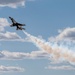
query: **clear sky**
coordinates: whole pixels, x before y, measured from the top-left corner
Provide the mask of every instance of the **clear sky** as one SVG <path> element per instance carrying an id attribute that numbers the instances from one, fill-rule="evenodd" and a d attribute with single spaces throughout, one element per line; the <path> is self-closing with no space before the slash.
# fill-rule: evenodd
<path id="1" fill-rule="evenodd" d="M 75 0 L 1 0 L 0 3 L 0 75 L 39 75 L 75 75 L 75 46 L 74 48 L 75 42 L 75 4 Z M 16 30 L 16 27 L 10 27 L 11 21 L 9 18 L 9 16 L 13 17 L 17 22 L 22 23 L 27 25 L 24 28 L 26 29 L 27 35 L 22 31 L 20 30 L 21 31 Z M 29 35 L 30 34 L 32 35 Z M 46 41 L 43 41 L 44 40 Z"/>

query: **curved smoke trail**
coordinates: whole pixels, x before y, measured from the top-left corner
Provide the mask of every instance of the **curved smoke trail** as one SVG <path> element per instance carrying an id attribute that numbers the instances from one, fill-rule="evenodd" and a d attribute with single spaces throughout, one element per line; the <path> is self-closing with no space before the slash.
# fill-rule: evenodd
<path id="1" fill-rule="evenodd" d="M 37 37 L 31 35 L 24 31 L 23 31 L 29 38 L 31 41 L 33 43 L 39 48 L 45 51 L 51 55 L 52 55 L 53 59 L 53 60 L 58 61 L 60 59 L 62 61 L 66 61 L 72 64 L 75 64 L 75 52 L 74 52 L 71 50 L 63 48 L 61 48 L 58 46 L 54 48 L 53 45 L 52 47 L 50 43 L 45 41 L 46 40 L 40 39 Z"/>

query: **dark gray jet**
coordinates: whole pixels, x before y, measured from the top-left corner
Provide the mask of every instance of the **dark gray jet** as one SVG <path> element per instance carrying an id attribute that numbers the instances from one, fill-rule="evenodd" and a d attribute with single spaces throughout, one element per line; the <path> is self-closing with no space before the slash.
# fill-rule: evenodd
<path id="1" fill-rule="evenodd" d="M 17 27 L 16 30 L 24 30 L 26 29 L 21 27 L 26 25 L 25 24 L 21 24 L 17 22 L 11 17 L 8 17 L 11 19 L 12 23 L 10 26 L 12 27 L 16 26 Z"/>

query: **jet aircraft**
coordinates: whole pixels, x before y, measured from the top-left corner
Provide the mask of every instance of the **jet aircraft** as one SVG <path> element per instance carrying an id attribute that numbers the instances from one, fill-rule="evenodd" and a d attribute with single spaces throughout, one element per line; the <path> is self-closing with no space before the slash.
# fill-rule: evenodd
<path id="1" fill-rule="evenodd" d="M 16 26 L 17 27 L 16 30 L 24 30 L 26 29 L 21 27 L 26 25 L 25 24 L 21 24 L 17 22 L 11 17 L 9 17 L 12 22 L 13 23 L 9 26 L 13 27 Z"/>

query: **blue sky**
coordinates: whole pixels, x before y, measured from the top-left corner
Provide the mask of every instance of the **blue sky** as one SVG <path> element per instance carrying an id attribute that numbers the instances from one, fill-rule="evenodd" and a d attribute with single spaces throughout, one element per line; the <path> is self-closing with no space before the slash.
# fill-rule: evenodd
<path id="1" fill-rule="evenodd" d="M 0 2 L 0 74 L 3 75 L 14 75 L 36 75 L 74 75 L 75 73 L 75 46 L 74 48 L 75 42 L 75 1 L 73 0 L 11 0 L 13 1 L 7 0 L 8 1 L 3 0 L 1 1 Z M 25 28 L 27 29 L 24 31 L 17 31 L 15 27 L 10 27 L 11 21 L 9 18 L 9 16 L 13 17 L 16 21 L 22 23 L 26 24 Z"/>

